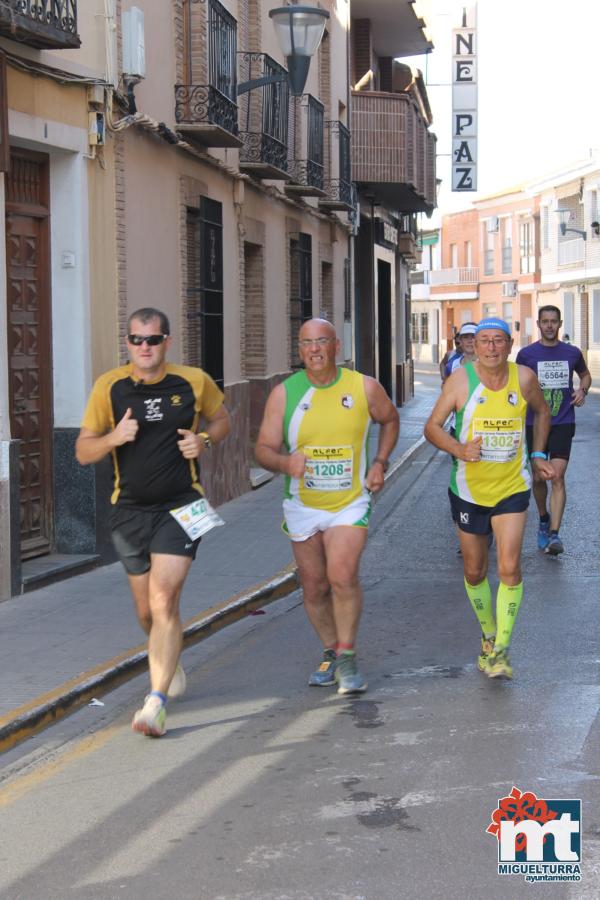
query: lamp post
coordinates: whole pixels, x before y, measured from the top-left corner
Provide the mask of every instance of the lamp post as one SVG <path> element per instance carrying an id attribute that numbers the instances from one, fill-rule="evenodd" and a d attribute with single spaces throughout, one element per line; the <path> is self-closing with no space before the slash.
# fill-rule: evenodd
<path id="1" fill-rule="evenodd" d="M 570 221 L 571 211 L 567 208 L 560 208 L 556 210 L 556 215 L 558 216 L 560 233 L 563 237 L 568 232 L 572 232 L 580 235 L 585 242 L 587 239 L 587 233 L 585 230 L 573 227 L 568 227 L 568 222 Z"/>
<path id="2" fill-rule="evenodd" d="M 239 95 L 265 85 L 288 81 L 292 96 L 301 96 L 304 90 L 311 59 L 321 42 L 329 12 L 315 7 L 292 5 L 274 9 L 269 12 L 283 54 L 286 58 L 288 73 L 283 75 L 271 75 L 245 82 L 238 86 L 237 91 Z"/>

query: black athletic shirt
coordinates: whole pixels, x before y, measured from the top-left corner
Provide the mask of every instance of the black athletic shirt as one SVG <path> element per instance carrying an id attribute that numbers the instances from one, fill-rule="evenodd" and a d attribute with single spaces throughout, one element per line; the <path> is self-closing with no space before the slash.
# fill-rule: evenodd
<path id="1" fill-rule="evenodd" d="M 111 503 L 167 509 L 183 505 L 203 493 L 199 480 L 197 460 L 186 460 L 176 444 L 183 437 L 176 432 L 180 428 L 197 431 L 200 415 L 212 418 L 224 401 L 224 396 L 213 380 L 201 369 L 167 363 L 164 377 L 156 382 L 134 381 L 131 363 L 103 374 L 95 383 L 85 411 L 82 427 L 101 435 L 113 430 L 130 407 L 139 427 L 135 441 L 126 443 L 112 451 L 114 486 Z"/>

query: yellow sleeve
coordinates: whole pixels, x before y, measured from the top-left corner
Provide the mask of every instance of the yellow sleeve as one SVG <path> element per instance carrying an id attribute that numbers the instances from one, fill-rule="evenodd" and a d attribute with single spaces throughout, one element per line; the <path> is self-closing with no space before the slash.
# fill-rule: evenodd
<path id="1" fill-rule="evenodd" d="M 224 402 L 225 397 L 223 393 L 211 377 L 207 373 L 203 372 L 202 386 L 200 393 L 196 393 L 196 410 L 206 417 L 210 418 L 215 415 Z"/>
<path id="2" fill-rule="evenodd" d="M 114 417 L 110 402 L 110 388 L 111 384 L 106 374 L 97 379 L 94 385 L 86 407 L 81 425 L 81 427 L 89 430 L 99 435 L 103 435 L 114 427 Z"/>

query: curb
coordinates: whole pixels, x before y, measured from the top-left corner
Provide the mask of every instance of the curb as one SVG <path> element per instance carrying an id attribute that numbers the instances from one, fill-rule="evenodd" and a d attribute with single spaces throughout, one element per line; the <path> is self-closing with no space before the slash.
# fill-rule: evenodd
<path id="1" fill-rule="evenodd" d="M 92 699 L 102 696 L 139 674 L 147 667 L 147 651 L 143 644 L 64 683 L 48 694 L 39 697 L 0 718 L 0 753 L 7 751 L 85 705 Z M 299 588 L 296 566 L 291 564 L 270 580 L 204 611 L 183 626 L 183 647 L 192 646 L 256 610 L 285 597 Z M 374 498 L 376 502 L 402 468 L 426 441 L 422 436 L 393 462 L 385 476 L 384 489 Z"/>
<path id="2" fill-rule="evenodd" d="M 0 720 L 0 752 L 5 752 L 24 740 L 36 734 L 87 703 L 93 698 L 102 696 L 138 674 L 147 668 L 147 649 L 135 648 L 123 655 L 105 663 L 60 686 L 45 699 L 41 698 L 8 714 Z M 242 618 L 248 614 L 288 595 L 299 587 L 295 567 L 289 566 L 269 581 L 248 592 L 237 595 L 216 606 L 204 611 L 184 625 L 183 640 L 184 648 L 195 644 Z"/>

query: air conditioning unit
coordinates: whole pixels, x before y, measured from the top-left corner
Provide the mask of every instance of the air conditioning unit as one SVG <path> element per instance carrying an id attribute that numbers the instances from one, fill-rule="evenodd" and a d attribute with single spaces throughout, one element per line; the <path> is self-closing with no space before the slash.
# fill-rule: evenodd
<path id="1" fill-rule="evenodd" d="M 145 62 L 144 12 L 137 7 L 133 6 L 122 14 L 123 73 L 131 78 L 141 79 L 146 75 Z"/>
<path id="2" fill-rule="evenodd" d="M 513 281 L 507 282 L 502 282 L 502 297 L 515 297 L 517 294 L 517 283 Z"/>
<path id="3" fill-rule="evenodd" d="M 488 233 L 497 233 L 499 230 L 499 216 L 492 216 L 487 223 L 487 229 Z"/>

